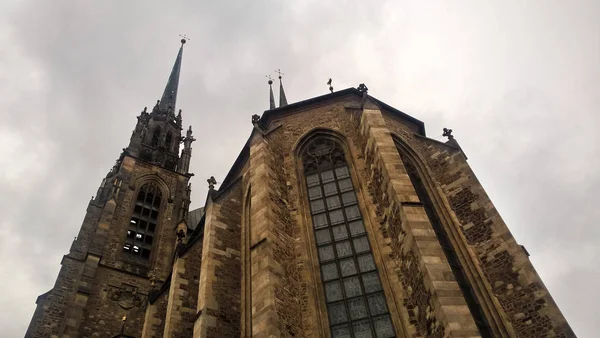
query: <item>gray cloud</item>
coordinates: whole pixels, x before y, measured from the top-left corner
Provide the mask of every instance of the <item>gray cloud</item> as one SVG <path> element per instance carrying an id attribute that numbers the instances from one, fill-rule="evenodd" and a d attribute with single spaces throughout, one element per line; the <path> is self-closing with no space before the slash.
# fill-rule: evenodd
<path id="1" fill-rule="evenodd" d="M 204 179 L 212 175 L 222 181 L 250 132 L 250 116 L 268 108 L 265 74 L 279 67 L 286 73 L 284 81 L 290 103 L 328 92 L 325 81 L 332 76 L 336 90 L 366 82 L 371 94 L 425 122 L 430 138 L 440 138 L 442 126 L 452 127 L 470 162 L 518 241 L 527 246 L 534 264 L 576 332 L 582 337 L 598 335 L 600 324 L 592 316 L 600 297 L 594 288 L 600 281 L 600 232 L 593 222 L 600 217 L 596 192 L 600 187 L 600 138 L 595 130 L 600 124 L 600 65 L 598 2 L 527 1 L 481 2 L 382 2 L 346 1 L 342 3 L 257 1 L 251 3 L 130 1 L 76 2 L 60 0 L 45 3 L 8 1 L 0 4 L 0 86 L 3 122 L 0 126 L 0 201 L 3 216 L 0 220 L 1 325 L 7 336 L 22 336 L 32 314 L 36 296 L 51 288 L 57 274 L 61 255 L 65 254 L 83 219 L 87 202 L 127 142 L 139 111 L 159 98 L 178 49 L 178 34 L 187 33 L 192 39 L 185 49 L 178 105 L 184 112 L 184 123 L 193 125 L 196 137 L 193 160 L 193 206 L 202 206 L 207 189 Z"/>

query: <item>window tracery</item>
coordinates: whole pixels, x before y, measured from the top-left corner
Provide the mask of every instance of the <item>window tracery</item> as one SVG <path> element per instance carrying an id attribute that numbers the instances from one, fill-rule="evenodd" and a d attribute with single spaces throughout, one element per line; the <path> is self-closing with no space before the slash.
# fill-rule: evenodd
<path id="1" fill-rule="evenodd" d="M 338 143 L 329 138 L 317 137 L 309 143 L 302 157 L 314 232 L 331 333 L 331 337 L 371 337 L 386 338 L 395 336 L 382 286 L 369 243 L 343 149 Z"/>
<path id="2" fill-rule="evenodd" d="M 144 261 L 149 259 L 151 250 L 158 221 L 162 195 L 160 189 L 152 182 L 141 187 L 138 193 L 133 212 L 128 227 L 127 234 L 123 250 L 126 255 L 132 258 Z"/>

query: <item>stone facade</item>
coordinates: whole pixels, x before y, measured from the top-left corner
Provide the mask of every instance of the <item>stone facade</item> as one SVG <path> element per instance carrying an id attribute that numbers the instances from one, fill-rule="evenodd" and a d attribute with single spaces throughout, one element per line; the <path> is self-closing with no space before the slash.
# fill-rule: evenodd
<path id="1" fill-rule="evenodd" d="M 364 88 L 352 88 L 270 110 L 253 120 L 252 134 L 218 190 L 211 187 L 199 224 L 187 224 L 190 196 L 188 167 L 190 158 L 160 162 L 171 155 L 174 147 L 166 147 L 169 156 L 145 160 L 134 148 L 142 144 L 146 148 L 153 146 L 140 135 L 121 156 L 90 205 L 78 237 L 65 257 L 54 289 L 40 297 L 27 337 L 110 337 L 123 335 L 136 337 L 331 337 L 333 332 L 364 329 L 349 306 L 349 325 L 333 323 L 319 247 L 302 156 L 311 142 L 317 138 L 330 140 L 339 146 L 347 166 L 371 252 L 395 337 L 576 337 L 533 268 L 523 248 L 517 244 L 467 163 L 466 157 L 455 139 L 442 143 L 425 137 L 423 123 L 369 96 Z M 146 184 L 156 184 L 162 197 L 151 253 L 146 261 L 132 261 L 123 253 L 140 190 Z M 373 307 L 368 329 L 382 334 Z M 143 118 L 154 121 L 152 114 Z"/>

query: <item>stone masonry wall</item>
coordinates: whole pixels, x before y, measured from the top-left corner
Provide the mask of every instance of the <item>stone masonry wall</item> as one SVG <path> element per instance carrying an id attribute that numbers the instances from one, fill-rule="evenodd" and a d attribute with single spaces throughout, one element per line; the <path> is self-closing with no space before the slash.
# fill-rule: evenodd
<path id="1" fill-rule="evenodd" d="M 83 314 L 83 321 L 79 328 L 78 337 L 112 337 L 120 332 L 123 315 L 127 316 L 125 333 L 135 336 L 139 336 L 144 324 L 148 293 L 151 287 L 150 282 L 145 278 L 130 274 L 126 274 L 111 268 L 100 266 L 97 270 Z"/>
<path id="2" fill-rule="evenodd" d="M 200 270 L 202 254 L 202 240 L 196 242 L 186 251 L 182 257 L 177 257 L 174 266 L 171 279 L 164 337 L 183 337 L 192 338 L 194 323 L 196 318 Z"/>
<path id="3" fill-rule="evenodd" d="M 390 242 L 372 244 L 377 262 L 383 260 L 386 266 L 395 265 L 386 276 L 382 271 L 382 277 L 398 334 L 402 335 L 411 333 L 418 334 L 414 328 L 419 328 L 423 335 L 443 336 L 445 328 L 452 327 L 452 334 L 464 334 L 477 335 L 477 330 L 439 245 L 432 230 L 422 206 L 402 206 L 402 213 L 396 202 L 396 208 L 387 214 L 403 217 L 388 218 L 388 222 L 395 223 L 394 229 L 400 229 L 399 224 L 411 224 L 412 233 L 405 237 L 408 242 L 407 247 L 413 247 L 417 239 L 425 239 L 420 242 L 427 247 L 416 250 L 423 254 L 416 257 L 412 250 L 394 257 Z M 298 273 L 299 279 L 290 280 L 301 285 L 290 284 L 288 288 L 300 290 L 300 295 L 303 324 L 305 335 L 328 336 L 327 318 L 319 314 L 326 310 L 319 305 L 324 302 L 320 284 L 318 263 L 313 260 L 309 252 L 314 249 L 311 245 L 311 226 L 310 219 L 304 219 L 301 212 L 303 204 L 300 192 L 304 183 L 302 178 L 297 177 L 297 163 L 294 151 L 299 139 L 310 131 L 320 128 L 337 132 L 346 137 L 351 151 L 347 156 L 354 156 L 353 160 L 359 168 L 358 182 L 369 182 L 371 189 L 377 185 L 372 183 L 375 176 L 371 169 L 378 169 L 364 161 L 364 155 L 367 149 L 361 146 L 359 131 L 360 125 L 353 124 L 351 110 L 347 106 L 355 106 L 359 103 L 353 98 L 346 101 L 314 108 L 300 113 L 287 115 L 271 122 L 270 128 L 275 128 L 267 137 L 270 148 L 276 148 L 284 162 L 283 170 L 287 179 L 287 195 L 282 199 L 292 220 L 296 220 L 295 230 Z M 410 294 L 409 301 L 399 308 L 393 308 L 402 294 Z M 372 236 L 383 242 L 384 240 L 377 231 L 379 225 L 372 221 Z M 288 308 L 294 308 L 294 299 L 285 303 Z M 373 201 L 366 201 L 368 212 Z M 409 323 L 409 311 L 414 319 Z M 383 256 L 378 252 L 377 247 L 383 250 Z M 412 189 L 410 193 L 419 201 Z M 274 186 L 284 186 L 282 181 Z M 412 186 L 407 177 L 407 186 Z M 388 230 L 384 225 L 382 233 Z M 389 148 L 382 151 L 390 153 Z M 362 190 L 359 184 L 357 192 Z M 381 210 L 386 210 L 383 204 Z M 412 331 L 406 327 L 413 327 Z"/>
<path id="4" fill-rule="evenodd" d="M 166 316 L 168 300 L 168 292 L 164 291 L 152 304 L 147 305 L 143 328 L 141 338 L 160 338 L 164 337 L 165 320 Z"/>
<path id="5" fill-rule="evenodd" d="M 386 228 L 385 235 L 389 236 L 390 256 L 397 267 L 398 276 L 402 283 L 405 296 L 403 302 L 408 312 L 410 324 L 414 326 L 417 336 L 438 337 L 461 335 L 478 336 L 478 331 L 464 299 L 423 207 L 418 198 L 387 128 L 381 113 L 378 109 L 365 109 L 359 125 L 362 137 L 361 147 L 366 155 L 367 174 L 370 178 L 370 189 L 380 217 L 383 216 L 382 227 Z"/>
<path id="6" fill-rule="evenodd" d="M 28 330 L 29 336 L 26 338 L 37 338 L 58 337 L 64 324 L 67 309 L 69 304 L 72 299 L 77 287 L 77 277 L 83 269 L 83 262 L 65 256 L 61 264 L 61 268 L 55 284 L 43 305 L 44 308 L 42 316 L 36 320 L 36 327 L 32 330 Z"/>
<path id="7" fill-rule="evenodd" d="M 240 254 L 242 198 L 242 191 L 241 182 L 237 181 L 230 189 L 214 200 L 210 197 L 206 207 L 204 240 L 202 246 L 202 262 L 199 270 L 191 266 L 190 273 L 202 271 L 199 277 L 198 309 L 199 315 L 194 326 L 194 337 L 216 337 L 223 338 L 240 336 L 240 309 L 241 271 Z"/>
<path id="8" fill-rule="evenodd" d="M 500 306 L 488 305 L 500 312 L 498 316 L 503 319 L 506 330 L 519 337 L 574 337 L 574 334 L 520 246 L 516 242 L 469 166 L 464 156 L 459 150 L 416 136 L 398 121 L 388 115 L 385 122 L 395 134 L 417 151 L 424 160 L 430 174 L 443 193 L 459 225 L 466 243 L 476 255 L 475 263 L 483 272 L 487 287 Z"/>

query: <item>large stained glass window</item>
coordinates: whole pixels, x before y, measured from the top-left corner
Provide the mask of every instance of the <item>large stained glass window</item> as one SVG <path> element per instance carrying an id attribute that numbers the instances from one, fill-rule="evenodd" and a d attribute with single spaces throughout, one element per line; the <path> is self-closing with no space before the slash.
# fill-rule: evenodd
<path id="1" fill-rule="evenodd" d="M 124 253 L 135 259 L 144 261 L 149 259 L 151 250 L 158 221 L 158 217 L 161 200 L 161 192 L 155 184 L 146 184 L 140 188 L 135 204 L 133 214 L 130 220 L 125 243 L 123 249 Z"/>
<path id="2" fill-rule="evenodd" d="M 308 146 L 303 156 L 303 160 L 314 233 L 317 249 L 331 332 L 331 337 L 369 337 L 386 338 L 395 336 L 386 300 L 370 247 L 343 150 L 339 144 L 328 138 L 321 137 L 313 140 Z"/>

